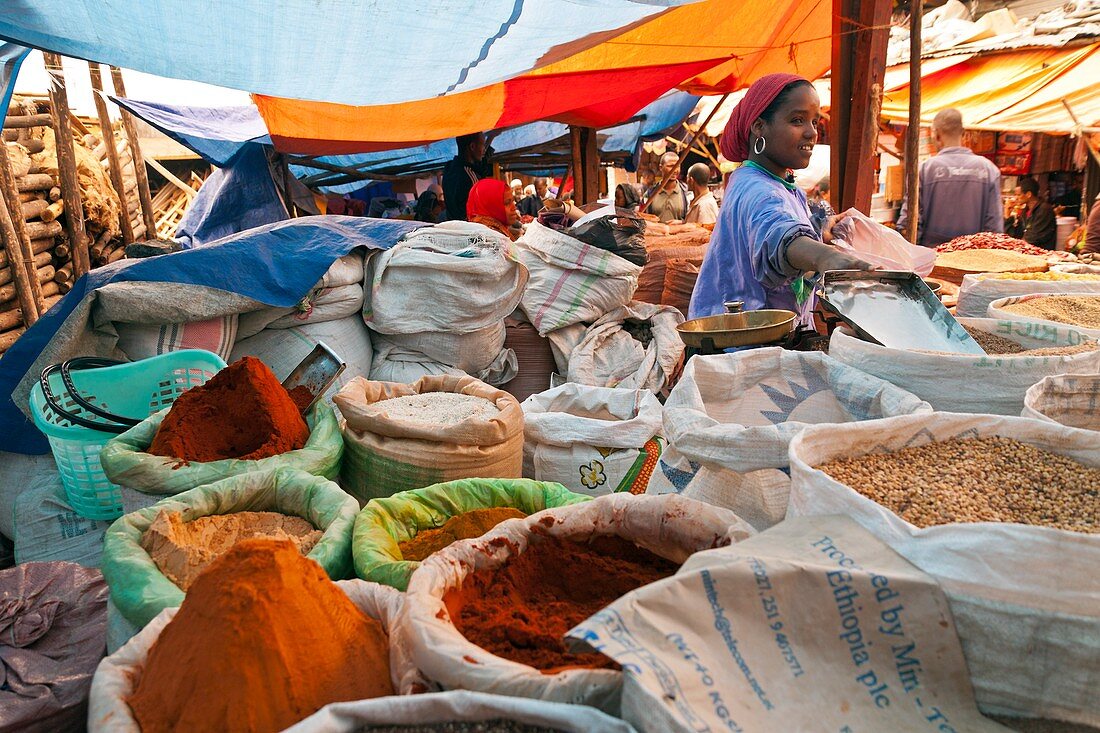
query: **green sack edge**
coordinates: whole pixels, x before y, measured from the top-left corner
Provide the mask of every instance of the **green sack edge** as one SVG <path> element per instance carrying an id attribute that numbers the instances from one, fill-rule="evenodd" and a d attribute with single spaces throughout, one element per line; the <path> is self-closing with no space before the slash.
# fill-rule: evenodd
<path id="1" fill-rule="evenodd" d="M 497 507 L 513 507 L 529 515 L 548 508 L 564 506 L 590 501 L 591 497 L 572 492 L 560 484 L 523 479 L 489 479 L 472 478 L 451 481 L 396 493 L 389 497 L 372 499 L 356 517 L 353 534 L 353 557 L 356 575 L 362 579 L 388 585 L 402 591 L 406 590 L 410 577 L 421 562 L 403 560 L 398 544 L 413 538 L 419 531 L 439 527 L 452 517 L 472 510 Z"/>
<path id="2" fill-rule="evenodd" d="M 335 480 L 339 476 L 344 450 L 344 445 L 335 413 L 330 405 L 320 402 L 309 411 L 305 419 L 311 433 L 303 448 L 258 460 L 229 459 L 207 462 L 193 462 L 174 468 L 179 462 L 175 459 L 146 453 L 169 408 L 159 411 L 124 433 L 110 440 L 101 451 L 100 460 L 105 474 L 112 483 L 150 494 L 171 495 L 240 474 L 284 467 L 296 468 L 311 474 Z"/>
<path id="3" fill-rule="evenodd" d="M 333 580 L 349 578 L 352 571 L 352 532 L 359 509 L 358 502 L 332 481 L 294 468 L 283 467 L 234 476 L 169 497 L 150 507 L 125 515 L 113 523 L 105 533 L 101 570 L 108 584 L 113 603 L 127 620 L 142 628 L 163 609 L 181 605 L 185 593 L 162 573 L 139 542 L 160 510 L 180 511 L 185 522 L 206 516 L 247 511 L 275 511 L 304 518 L 325 532 L 308 556 L 319 564 Z"/>

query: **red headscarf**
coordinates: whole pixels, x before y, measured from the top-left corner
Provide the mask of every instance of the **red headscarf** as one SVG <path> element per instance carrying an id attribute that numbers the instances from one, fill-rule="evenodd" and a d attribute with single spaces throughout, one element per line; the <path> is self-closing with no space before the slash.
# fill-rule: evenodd
<path id="1" fill-rule="evenodd" d="M 750 86 L 745 96 L 734 109 L 722 135 L 720 148 L 723 156 L 729 161 L 740 162 L 747 159 L 750 151 L 748 145 L 751 125 L 767 108 L 787 85 L 797 81 L 808 81 L 801 76 L 785 73 L 774 73 L 760 78 Z"/>
<path id="2" fill-rule="evenodd" d="M 471 188 L 466 206 L 467 218 L 472 220 L 475 216 L 487 217 L 498 221 L 502 226 L 508 227 L 508 219 L 503 201 L 506 192 L 510 194 L 510 187 L 500 180 L 492 178 L 486 178 L 480 180 Z"/>

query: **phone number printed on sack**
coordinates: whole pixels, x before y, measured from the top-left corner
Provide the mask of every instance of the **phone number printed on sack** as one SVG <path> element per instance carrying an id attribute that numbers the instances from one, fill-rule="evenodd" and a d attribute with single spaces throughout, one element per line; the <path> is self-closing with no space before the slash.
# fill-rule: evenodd
<path id="1" fill-rule="evenodd" d="M 789 638 L 785 632 L 785 625 L 782 619 L 777 600 L 772 593 L 772 584 L 766 568 L 758 558 L 750 558 L 749 564 L 754 573 L 759 597 L 770 629 L 775 633 L 775 642 L 784 660 L 792 672 L 792 677 L 797 678 L 803 675 L 805 671 L 797 657 Z"/>

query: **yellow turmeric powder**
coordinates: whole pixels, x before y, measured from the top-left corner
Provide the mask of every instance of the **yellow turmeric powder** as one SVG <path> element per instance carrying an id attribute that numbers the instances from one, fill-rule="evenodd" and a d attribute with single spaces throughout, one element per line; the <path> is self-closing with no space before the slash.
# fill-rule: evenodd
<path id="1" fill-rule="evenodd" d="M 421 531 L 409 541 L 399 543 L 399 548 L 404 560 L 412 560 L 419 561 L 459 540 L 480 537 L 498 524 L 508 519 L 526 517 L 524 513 L 512 507 L 495 507 L 484 509 L 478 509 L 452 517 L 440 527 Z"/>

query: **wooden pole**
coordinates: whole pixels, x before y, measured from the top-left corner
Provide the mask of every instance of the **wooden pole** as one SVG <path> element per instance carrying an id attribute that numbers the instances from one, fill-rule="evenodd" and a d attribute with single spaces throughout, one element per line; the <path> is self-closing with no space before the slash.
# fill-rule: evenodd
<path id="1" fill-rule="evenodd" d="M 0 232 L 11 271 L 17 297 L 24 316 L 25 323 L 29 326 L 36 322 L 40 314 L 43 296 L 35 273 L 30 271 L 33 266 L 33 257 L 30 244 L 22 230 L 22 217 L 12 216 L 13 208 L 9 202 L 17 201 L 17 194 L 5 143 L 0 143 L 0 186 L 3 190 L 3 194 L 0 198 Z"/>
<path id="2" fill-rule="evenodd" d="M 135 124 L 129 112 L 122 107 L 121 113 L 124 129 L 130 146 L 138 189 L 142 218 L 149 236 L 154 236 L 156 231 L 155 218 L 151 198 L 148 178 Z M 111 76 L 116 96 L 125 97 L 126 93 L 121 69 L 111 65 Z"/>
<path id="3" fill-rule="evenodd" d="M 908 127 L 906 131 L 905 146 L 905 172 L 907 208 L 908 216 L 904 237 L 911 242 L 916 243 L 920 216 L 919 183 L 919 156 L 921 105 L 921 36 L 923 9 L 923 0 L 911 0 L 910 37 L 910 83 Z"/>
<path id="4" fill-rule="evenodd" d="M 61 60 L 57 54 L 48 52 L 44 54 L 47 71 L 52 77 L 50 88 L 51 114 L 53 121 L 61 194 L 64 201 L 66 228 L 73 251 L 74 272 L 79 277 L 90 270 L 90 265 L 80 192 L 67 97 Z"/>
<path id="5" fill-rule="evenodd" d="M 573 203 L 578 206 L 585 204 L 584 197 L 585 193 L 584 178 L 586 174 L 583 157 L 581 139 L 581 127 L 570 126 L 570 135 L 574 184 L 573 188 L 574 196 Z"/>
<path id="6" fill-rule="evenodd" d="M 120 219 L 123 241 L 128 244 L 134 241 L 133 226 L 129 216 L 125 193 L 125 185 L 117 148 L 115 142 L 107 105 L 103 92 L 102 70 L 99 63 L 89 61 L 88 66 L 94 101 L 100 123 L 101 136 L 106 150 L 111 181 L 120 200 Z"/>

